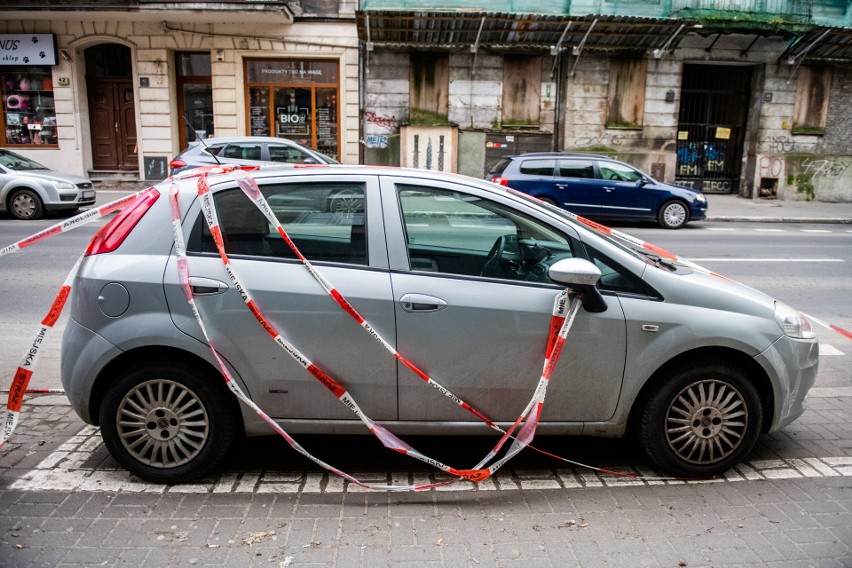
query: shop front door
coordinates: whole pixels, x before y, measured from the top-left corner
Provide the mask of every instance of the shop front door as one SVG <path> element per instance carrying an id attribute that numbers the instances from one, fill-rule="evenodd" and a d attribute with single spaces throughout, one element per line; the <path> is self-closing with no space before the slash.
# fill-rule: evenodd
<path id="1" fill-rule="evenodd" d="M 93 170 L 138 170 L 137 142 L 133 86 L 132 81 L 106 79 L 88 80 L 88 97 L 92 144 Z"/>

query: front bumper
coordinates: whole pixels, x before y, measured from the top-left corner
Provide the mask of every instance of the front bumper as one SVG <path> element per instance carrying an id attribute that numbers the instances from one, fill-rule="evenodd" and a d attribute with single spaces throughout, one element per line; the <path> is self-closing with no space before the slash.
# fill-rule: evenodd
<path id="1" fill-rule="evenodd" d="M 794 339 L 784 335 L 755 359 L 765 367 L 774 370 L 772 378 L 774 395 L 772 420 L 768 427 L 767 432 L 779 430 L 801 416 L 807 408 L 806 395 L 815 382 L 819 363 L 819 343 L 815 340 Z"/>

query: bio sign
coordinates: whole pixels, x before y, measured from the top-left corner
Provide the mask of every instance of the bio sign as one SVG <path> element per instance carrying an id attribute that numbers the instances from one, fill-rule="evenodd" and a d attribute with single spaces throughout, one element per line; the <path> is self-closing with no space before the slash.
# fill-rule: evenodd
<path id="1" fill-rule="evenodd" d="M 0 65 L 56 65 L 56 48 L 53 34 L 0 34 Z"/>

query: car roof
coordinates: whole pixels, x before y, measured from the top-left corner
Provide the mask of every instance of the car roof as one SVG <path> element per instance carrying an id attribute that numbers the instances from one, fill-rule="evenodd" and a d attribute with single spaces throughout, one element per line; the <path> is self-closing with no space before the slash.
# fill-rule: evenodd
<path id="1" fill-rule="evenodd" d="M 601 154 L 577 152 L 529 152 L 531 153 L 526 153 L 509 156 L 507 157 L 512 159 L 536 157 L 572 157 L 614 159 L 610 157 Z"/>
<path id="2" fill-rule="evenodd" d="M 460 174 L 410 168 L 386 166 L 332 164 L 289 164 L 281 163 L 261 166 L 255 169 L 242 170 L 252 177 L 259 180 L 271 177 L 308 177 L 320 175 L 347 175 L 392 176 L 416 178 L 426 178 L 437 181 L 460 182 L 468 185 L 487 188 L 498 193 L 511 193 L 507 188 L 480 178 L 476 178 Z M 198 174 L 192 175 L 193 171 L 206 169 L 202 167 L 192 169 L 173 176 L 174 181 L 181 182 L 181 187 L 193 192 L 197 191 L 197 182 Z M 234 179 L 230 172 L 216 171 L 217 166 L 210 166 L 215 173 L 211 173 L 208 178 L 208 183 L 211 189 L 219 185 L 232 183 Z M 163 184 L 171 183 L 168 178 Z"/>
<path id="3" fill-rule="evenodd" d="M 271 142 L 301 145 L 294 141 L 285 138 L 254 136 L 223 136 L 219 137 L 214 137 L 204 138 L 203 140 L 207 145 L 223 143 L 242 142 Z M 196 139 L 190 144 L 200 143 L 200 139 Z"/>

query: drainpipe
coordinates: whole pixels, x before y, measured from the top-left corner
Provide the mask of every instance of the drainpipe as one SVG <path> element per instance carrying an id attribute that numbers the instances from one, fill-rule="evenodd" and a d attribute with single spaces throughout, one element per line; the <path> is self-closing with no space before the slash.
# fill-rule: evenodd
<path id="1" fill-rule="evenodd" d="M 365 154 L 365 131 L 364 127 L 365 107 L 365 92 L 366 92 L 365 77 L 366 69 L 365 58 L 369 55 L 363 45 L 359 45 L 359 50 L 358 93 L 359 99 L 358 144 L 358 164 L 364 164 Z"/>

